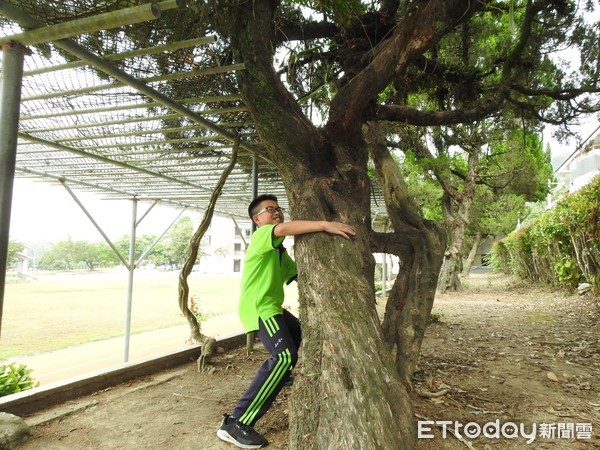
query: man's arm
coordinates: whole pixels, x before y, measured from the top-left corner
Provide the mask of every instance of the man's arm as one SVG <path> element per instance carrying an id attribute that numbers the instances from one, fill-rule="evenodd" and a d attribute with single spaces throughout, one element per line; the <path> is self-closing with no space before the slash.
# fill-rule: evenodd
<path id="1" fill-rule="evenodd" d="M 273 231 L 275 237 L 292 236 L 316 232 L 326 232 L 330 234 L 335 234 L 340 235 L 348 239 L 356 234 L 355 230 L 350 226 L 339 222 L 319 221 L 296 220 L 296 221 L 285 222 L 277 225 L 276 226 Z"/>

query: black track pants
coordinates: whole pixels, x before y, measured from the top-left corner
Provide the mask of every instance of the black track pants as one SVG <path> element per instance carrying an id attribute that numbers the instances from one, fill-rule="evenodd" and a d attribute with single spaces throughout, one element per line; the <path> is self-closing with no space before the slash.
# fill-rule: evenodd
<path id="1" fill-rule="evenodd" d="M 237 404 L 231 416 L 237 418 L 241 423 L 252 426 L 264 415 L 277 396 L 290 374 L 298 359 L 298 349 L 301 339 L 300 322 L 294 315 L 284 309 L 282 314 L 276 315 L 264 321 L 259 320 L 258 337 L 266 349 L 270 353 L 271 357 L 265 361 L 258 371 L 250 385 Z"/>

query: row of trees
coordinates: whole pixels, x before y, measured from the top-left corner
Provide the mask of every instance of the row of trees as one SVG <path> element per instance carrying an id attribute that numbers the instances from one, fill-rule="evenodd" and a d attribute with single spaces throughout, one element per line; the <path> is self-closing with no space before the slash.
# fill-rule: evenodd
<path id="1" fill-rule="evenodd" d="M 37 263 L 38 269 L 57 270 L 67 270 L 85 265 L 90 271 L 100 267 L 112 267 L 121 263 L 111 246 L 104 242 L 73 241 L 69 236 L 68 238 L 55 244 L 48 250 L 39 256 Z M 178 266 L 184 262 L 193 230 L 192 220 L 184 215 L 153 248 L 146 257 L 146 261 L 157 266 L 165 265 Z M 136 239 L 136 259 L 140 257 L 155 240 L 157 236 L 153 235 L 139 235 Z M 129 253 L 129 235 L 124 235 L 113 243 L 127 261 Z M 16 263 L 16 253 L 24 250 L 24 244 L 12 240 L 9 244 L 9 266 Z M 200 251 L 200 256 L 206 254 Z"/>
<path id="2" fill-rule="evenodd" d="M 404 157 L 400 167 L 408 182 L 408 192 L 413 196 L 428 219 L 438 222 L 448 233 L 445 256 L 438 282 L 438 291 L 455 290 L 460 289 L 459 273 L 468 274 L 478 247 L 482 240 L 488 237 L 501 236 L 514 230 L 518 222 L 524 220 L 529 213 L 528 203 L 544 200 L 548 191 L 552 174 L 549 149 L 544 150 L 540 134 L 534 130 L 511 129 L 502 123 L 481 123 L 471 126 L 454 126 L 450 129 L 438 128 L 432 130 L 431 151 L 425 136 L 406 135 L 402 146 Z"/>

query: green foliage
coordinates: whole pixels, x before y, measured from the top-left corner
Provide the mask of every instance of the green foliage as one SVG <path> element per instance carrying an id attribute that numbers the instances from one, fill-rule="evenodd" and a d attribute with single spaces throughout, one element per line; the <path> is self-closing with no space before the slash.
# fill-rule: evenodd
<path id="1" fill-rule="evenodd" d="M 576 262 L 571 259 L 565 259 L 564 261 L 558 262 L 554 264 L 554 271 L 556 279 L 559 284 L 572 285 L 576 285 L 580 281 L 581 277 Z"/>
<path id="2" fill-rule="evenodd" d="M 145 234 L 136 236 L 135 257 L 137 261 L 156 239 L 157 235 Z M 167 258 L 165 255 L 165 250 L 164 243 L 160 242 L 147 254 L 146 260 L 157 265 L 165 264 L 167 262 Z M 130 239 L 129 235 L 122 235 L 115 243 L 115 245 L 126 260 L 129 261 L 129 253 Z"/>
<path id="3" fill-rule="evenodd" d="M 527 212 L 527 208 L 523 197 L 515 194 L 500 194 L 494 195 L 490 190 L 482 185 L 477 191 L 471 214 L 472 221 L 484 236 L 492 235 L 496 236 L 510 233 L 517 225 L 520 219 L 526 216 Z"/>
<path id="4" fill-rule="evenodd" d="M 17 262 L 17 258 L 16 255 L 24 250 L 25 246 L 21 243 L 17 241 L 11 240 L 10 240 L 8 245 L 7 266 L 10 266 L 9 267 L 13 265 Z"/>
<path id="5" fill-rule="evenodd" d="M 41 256 L 38 265 L 41 269 L 54 270 L 70 270 L 80 266 L 84 266 L 91 270 L 101 267 L 107 267 L 116 265 L 119 261 L 110 247 L 105 243 L 91 243 L 87 241 L 73 241 L 70 236 L 67 239 L 54 244 L 52 248 Z"/>
<path id="6" fill-rule="evenodd" d="M 31 376 L 32 370 L 26 367 L 25 365 L 17 363 L 13 363 L 6 365 L 0 365 L 0 397 L 28 390 L 39 385 Z"/>
<path id="7" fill-rule="evenodd" d="M 409 150 L 405 152 L 405 156 L 400 166 L 401 173 L 403 174 L 410 195 L 414 198 L 426 219 L 440 222 L 444 219 L 441 207 L 442 188 L 433 176 L 432 172 L 425 168 L 429 160 L 425 161 L 416 159 L 413 152 Z"/>
<path id="8" fill-rule="evenodd" d="M 576 193 L 568 196 L 558 203 L 554 208 L 539 216 L 534 222 L 514 232 L 502 241 L 495 244 L 492 250 L 492 266 L 496 269 L 534 281 L 542 282 L 561 287 L 575 288 L 580 281 L 587 281 L 598 291 L 600 279 L 600 175 L 589 184 Z"/>
<path id="9" fill-rule="evenodd" d="M 166 245 L 166 255 L 170 263 L 180 264 L 184 262 L 190 244 L 190 240 L 194 232 L 192 220 L 188 216 L 184 216 L 175 224 L 167 234 Z"/>
<path id="10" fill-rule="evenodd" d="M 527 131 L 516 127 L 503 131 L 492 144 L 490 152 L 487 156 L 487 162 L 481 176 L 497 180 L 495 184 L 502 187 L 503 191 L 521 195 L 528 201 L 535 201 L 542 200 L 548 192 L 548 181 L 552 179 L 552 170 L 549 151 L 544 151 L 541 137 L 536 131 Z"/>
<path id="11" fill-rule="evenodd" d="M 428 324 L 433 324 L 442 322 L 441 321 L 443 316 L 441 313 L 437 312 L 431 312 L 428 319 Z"/>

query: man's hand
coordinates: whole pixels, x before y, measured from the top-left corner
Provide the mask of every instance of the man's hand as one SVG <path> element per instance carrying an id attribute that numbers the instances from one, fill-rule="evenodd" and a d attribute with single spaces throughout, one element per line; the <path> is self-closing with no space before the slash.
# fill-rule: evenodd
<path id="1" fill-rule="evenodd" d="M 324 231 L 330 234 L 335 234 L 340 235 L 348 239 L 349 239 L 357 234 L 354 228 L 346 224 L 338 222 L 325 222 L 325 227 Z"/>

